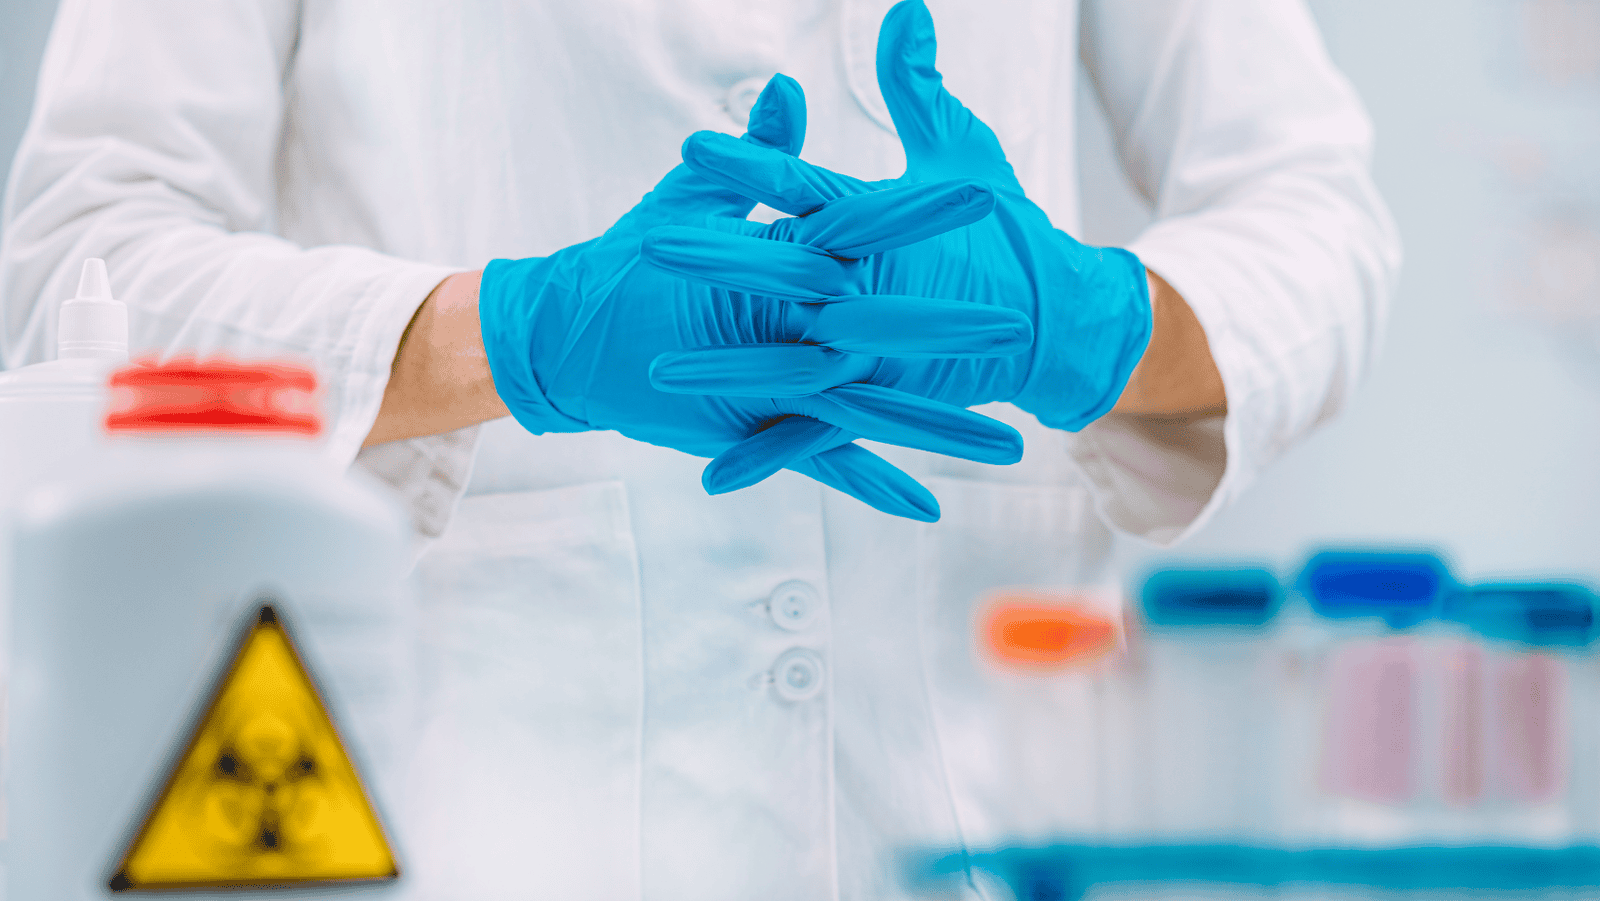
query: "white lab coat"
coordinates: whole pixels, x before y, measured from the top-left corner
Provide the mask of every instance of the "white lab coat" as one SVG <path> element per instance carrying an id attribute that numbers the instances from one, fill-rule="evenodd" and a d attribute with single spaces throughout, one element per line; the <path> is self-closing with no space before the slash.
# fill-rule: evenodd
<path id="1" fill-rule="evenodd" d="M 375 472 L 403 494 L 430 546 L 420 559 L 422 714 L 412 764 L 378 789 L 394 812 L 413 898 L 898 898 L 900 854 L 915 848 L 974 846 L 1098 829 L 1093 698 L 1083 677 L 1012 676 L 985 664 L 972 622 L 987 593 L 1004 585 L 1060 590 L 1103 582 L 1112 529 L 1173 542 L 1244 488 L 1257 471 L 1338 409 L 1374 351 L 1398 257 L 1395 232 L 1367 174 L 1371 132 L 1359 100 L 1328 61 L 1307 11 L 1295 0 L 931 0 L 948 86 L 997 131 L 1027 190 L 1063 229 L 1078 228 L 1073 101 L 1080 57 L 1107 112 L 1125 170 L 1154 207 L 1155 222 L 1130 248 L 1183 294 L 1205 328 L 1230 401 L 1226 418 L 1155 425 L 1108 417 L 1077 435 L 1049 431 L 1006 404 L 988 409 L 1024 432 L 1026 459 L 1003 469 L 880 447 L 939 496 L 944 519 L 930 526 L 888 517 L 789 472 L 730 496 L 706 497 L 697 480 L 703 461 L 606 433 L 530 436 L 509 420 L 362 451 L 400 336 L 415 308 L 443 276 L 497 258 L 544 254 L 600 233 L 676 162 L 681 139 L 698 128 L 736 132 L 766 75 L 783 70 L 803 83 L 810 111 L 806 158 L 867 179 L 897 175 L 903 162 L 873 74 L 873 47 L 887 0 L 434 3 L 417 0 L 64 0 L 7 196 L 0 361 L 8 368 L 45 359 L 54 343 L 53 299 L 67 296 L 82 258 L 102 255 L 130 309 L 133 349 L 309 359 L 329 387 L 327 453 Z M 784 585 L 802 614 L 775 617 L 768 599 Z"/>

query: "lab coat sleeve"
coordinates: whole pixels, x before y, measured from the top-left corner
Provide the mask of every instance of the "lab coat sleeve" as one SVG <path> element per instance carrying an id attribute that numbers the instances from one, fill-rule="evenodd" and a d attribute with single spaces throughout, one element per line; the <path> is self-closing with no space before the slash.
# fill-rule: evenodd
<path id="1" fill-rule="evenodd" d="M 272 234 L 276 159 L 284 113 L 283 87 L 299 31 L 300 3 L 289 0 L 63 0 L 48 44 L 34 111 L 12 170 L 4 216 L 4 248 L 0 255 L 0 363 L 7 369 L 53 357 L 59 300 L 72 295 L 83 258 L 105 257 L 115 293 L 128 304 L 133 356 L 190 354 L 283 359 L 312 365 L 324 389 L 326 452 L 348 465 L 375 421 L 399 339 L 422 300 L 453 269 L 389 256 L 356 246 L 301 247 Z"/>
<path id="2" fill-rule="evenodd" d="M 1397 232 L 1368 172 L 1373 130 L 1361 101 L 1329 59 L 1312 18 L 1300 0 L 1084 0 L 1079 52 L 1109 121 L 1124 171 L 1153 208 L 1153 223 L 1128 247 L 1184 297 L 1202 325 L 1226 390 L 1228 414 L 1190 423 L 1107 416 L 1070 441 L 1072 452 L 1089 477 L 1102 513 L 1113 526 L 1162 545 L 1177 542 L 1242 492 L 1264 467 L 1341 409 L 1370 361 L 1380 336 L 1400 255 Z"/>

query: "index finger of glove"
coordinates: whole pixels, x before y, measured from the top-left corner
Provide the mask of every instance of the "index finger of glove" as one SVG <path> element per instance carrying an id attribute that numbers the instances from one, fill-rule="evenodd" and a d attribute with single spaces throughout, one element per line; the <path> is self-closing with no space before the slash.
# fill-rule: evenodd
<path id="1" fill-rule="evenodd" d="M 805 162 L 777 150 L 736 139 L 720 132 L 702 131 L 689 136 L 682 148 L 682 160 L 689 169 L 712 183 L 791 215 L 806 215 L 833 199 L 873 190 L 868 183 Z"/>
<path id="2" fill-rule="evenodd" d="M 808 397 L 774 399 L 781 412 L 803 415 L 826 422 L 867 439 L 995 465 L 1008 465 L 1022 458 L 1023 438 L 1013 427 L 973 411 L 911 393 L 868 383 L 851 383 Z"/>
<path id="3" fill-rule="evenodd" d="M 837 259 L 824 251 L 809 246 L 699 228 L 672 225 L 656 227 L 646 234 L 640 249 L 643 261 L 687 280 L 717 288 L 803 302 L 825 301 L 837 296 L 860 292 L 862 275 L 858 263 Z"/>
<path id="4" fill-rule="evenodd" d="M 855 498 L 882 512 L 924 522 L 937 522 L 940 517 L 940 507 L 932 493 L 910 476 L 870 451 L 851 443 L 798 460 L 787 467 Z"/>
<path id="5" fill-rule="evenodd" d="M 667 393 L 754 397 L 799 397 L 817 393 L 839 385 L 870 378 L 879 362 L 873 357 L 842 353 L 817 345 L 793 344 L 745 344 L 741 345 L 717 345 L 660 354 L 651 364 L 648 374 L 653 388 Z"/>
<path id="6" fill-rule="evenodd" d="M 996 204 L 993 192 L 985 182 L 975 179 L 955 179 L 933 183 L 904 185 L 833 200 L 807 217 L 777 221 L 768 227 L 769 233 L 826 250 L 836 257 L 856 259 L 919 242 L 976 222 L 988 216 Z"/>
<path id="7" fill-rule="evenodd" d="M 648 373 L 653 387 L 664 392 L 760 397 L 792 397 L 816 393 L 837 385 L 870 380 L 882 356 L 909 359 L 1002 357 L 1024 352 L 1032 343 L 1033 330 L 1027 317 L 1016 311 L 970 303 L 903 297 L 879 296 L 820 306 L 802 340 L 811 343 L 760 343 L 715 345 L 662 353 L 653 360 Z"/>
<path id="8" fill-rule="evenodd" d="M 702 483 L 709 494 L 721 494 L 758 483 L 783 468 L 790 468 L 860 500 L 882 512 L 928 522 L 939 519 L 938 503 L 922 484 L 878 456 L 852 443 L 853 435 L 827 424 L 802 416 L 789 416 L 728 449 L 710 462 L 703 471 Z"/>
<path id="9" fill-rule="evenodd" d="M 851 442 L 855 437 L 835 426 L 803 416 L 789 415 L 726 450 L 707 464 L 702 474 L 702 484 L 708 494 L 715 495 L 726 493 L 756 484 L 796 461 Z"/>

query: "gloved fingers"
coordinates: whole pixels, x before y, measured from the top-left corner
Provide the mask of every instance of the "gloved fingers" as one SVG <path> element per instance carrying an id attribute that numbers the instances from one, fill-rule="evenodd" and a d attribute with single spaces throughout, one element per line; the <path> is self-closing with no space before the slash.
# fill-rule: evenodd
<path id="1" fill-rule="evenodd" d="M 735 397 L 797 397 L 815 394 L 836 386 L 862 380 L 871 376 L 879 362 L 874 358 L 842 353 L 815 345 L 789 344 L 751 344 L 747 345 L 718 345 L 661 354 L 652 362 L 649 373 L 652 386 L 663 392 L 681 394 L 712 394 Z"/>
<path id="2" fill-rule="evenodd" d="M 642 241 L 641 254 L 645 262 L 685 279 L 713 287 L 795 301 L 824 301 L 838 295 L 858 293 L 862 276 L 857 263 L 836 259 L 822 250 L 805 245 L 789 243 L 695 227 L 667 225 L 650 230 Z"/>
<path id="3" fill-rule="evenodd" d="M 699 176 L 723 188 L 792 215 L 803 216 L 817 209 L 830 200 L 872 190 L 871 186 L 860 180 L 800 161 L 796 157 L 748 142 L 742 142 L 720 132 L 700 131 L 686 139 L 681 152 L 684 164 Z"/>
<path id="4" fill-rule="evenodd" d="M 863 438 L 991 464 L 1005 465 L 1020 461 L 1024 444 L 1019 433 L 1008 425 L 981 414 L 918 395 L 868 383 L 850 383 L 811 396 L 773 400 L 782 412 L 808 416 L 838 426 Z"/>
<path id="5" fill-rule="evenodd" d="M 852 443 L 796 461 L 787 467 L 855 498 L 882 512 L 924 522 L 937 522 L 941 512 L 936 499 L 926 488 L 908 475 L 872 452 Z"/>
<path id="6" fill-rule="evenodd" d="M 916 243 L 971 224 L 987 217 L 994 207 L 994 192 L 982 180 L 963 178 L 931 183 L 914 183 L 835 199 L 807 217 L 779 221 L 772 226 L 783 230 L 787 239 L 823 249 L 835 256 L 855 259 Z"/>
<path id="7" fill-rule="evenodd" d="M 924 486 L 877 455 L 852 443 L 853 436 L 829 424 L 802 416 L 789 416 L 726 450 L 707 465 L 702 474 L 702 483 L 708 494 L 717 495 L 753 485 L 787 467 L 856 498 L 881 511 L 926 522 L 938 521 L 940 511 L 936 500 Z"/>
<path id="8" fill-rule="evenodd" d="M 761 92 L 749 115 L 747 132 L 742 139 L 748 146 L 773 149 L 792 159 L 799 156 L 804 142 L 807 120 L 807 112 L 803 89 L 797 81 L 781 73 L 773 76 Z"/>
<path id="9" fill-rule="evenodd" d="M 832 200 L 809 217 L 784 219 L 758 229 L 756 233 L 778 240 L 753 241 L 748 229 L 696 228 L 685 226 L 663 226 L 647 234 L 643 247 L 644 258 L 654 265 L 692 281 L 726 289 L 798 300 L 821 300 L 847 290 L 849 269 L 835 264 L 919 242 L 979 221 L 993 211 L 994 195 L 985 183 L 971 179 L 956 179 L 930 184 L 910 184 Z"/>
<path id="10" fill-rule="evenodd" d="M 876 56 L 877 80 L 907 157 L 907 173 L 918 178 L 946 178 L 964 174 L 988 178 L 999 187 L 1022 190 L 994 132 L 945 89 L 935 61 L 937 47 L 933 20 L 922 0 L 903 0 L 887 13 L 880 31 Z"/>
<path id="11" fill-rule="evenodd" d="M 799 154 L 804 142 L 807 116 L 803 88 L 793 79 L 779 73 L 769 81 L 751 109 L 747 134 L 740 139 L 724 135 L 731 142 L 788 158 Z M 757 201 L 751 197 L 705 179 L 689 167 L 680 165 L 671 170 L 639 206 L 661 211 L 661 221 L 668 221 L 674 212 L 690 205 L 706 215 L 741 220 L 750 213 Z"/>
<path id="12" fill-rule="evenodd" d="M 835 256 L 854 259 L 917 242 L 983 219 L 993 209 L 993 193 L 981 179 L 959 178 L 937 183 L 896 185 L 886 189 L 842 175 L 804 161 L 732 139 L 720 133 L 704 132 L 692 136 L 684 145 L 685 164 L 709 180 L 798 217 L 769 225 L 773 236 L 826 249 Z"/>
<path id="13" fill-rule="evenodd" d="M 1010 356 L 1026 351 L 1033 343 L 1034 330 L 1028 316 L 1017 310 L 969 302 L 896 295 L 860 295 L 839 297 L 832 303 L 802 307 L 813 319 L 799 340 L 849 353 L 902 358 L 953 358 Z"/>
<path id="14" fill-rule="evenodd" d="M 768 237 L 769 224 L 742 218 L 713 217 L 700 222 L 697 226 L 713 231 L 764 238 Z M 784 222 L 792 217 L 785 217 Z"/>
<path id="15" fill-rule="evenodd" d="M 708 494 L 718 495 L 756 484 L 796 461 L 850 442 L 855 437 L 834 426 L 803 416 L 787 416 L 718 455 L 703 469 L 702 484 Z"/>
<path id="16" fill-rule="evenodd" d="M 668 393 L 760 397 L 795 397 L 822 392 L 832 387 L 871 379 L 881 357 L 914 358 L 982 358 L 1016 355 L 1032 346 L 1032 323 L 1019 311 L 964 302 L 887 295 L 846 297 L 833 304 L 810 305 L 803 311 L 811 317 L 800 343 L 716 345 L 660 354 L 652 362 L 649 373 L 654 388 Z"/>

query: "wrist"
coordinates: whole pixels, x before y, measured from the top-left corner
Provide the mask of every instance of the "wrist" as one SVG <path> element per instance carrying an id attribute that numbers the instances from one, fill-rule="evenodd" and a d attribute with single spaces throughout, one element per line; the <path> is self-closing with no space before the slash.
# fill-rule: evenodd
<path id="1" fill-rule="evenodd" d="M 1129 415 L 1156 417 L 1194 417 L 1223 414 L 1227 409 L 1226 393 L 1203 327 L 1183 296 L 1158 274 L 1147 270 L 1146 275 L 1150 289 L 1152 320 L 1151 338 L 1115 407 L 1116 412 Z"/>
<path id="2" fill-rule="evenodd" d="M 1014 402 L 1048 427 L 1076 432 L 1112 411 L 1125 390 L 1152 337 L 1153 319 L 1147 272 L 1134 254 L 1121 248 L 1089 247 L 1072 242 L 1059 280 L 1052 280 L 1041 299 L 1036 324 L 1034 360 L 1026 382 Z"/>
<path id="3" fill-rule="evenodd" d="M 506 415 L 506 410 L 494 389 L 479 334 L 477 310 L 478 272 L 453 274 L 436 286 L 415 312 L 400 340 L 378 415 L 362 446 L 446 432 Z"/>
<path id="4" fill-rule="evenodd" d="M 484 268 L 477 295 L 480 336 L 492 385 L 504 407 L 530 433 L 585 431 L 588 424 L 559 412 L 548 399 L 535 367 L 540 359 L 560 359 L 565 332 L 554 319 L 539 327 L 540 314 L 559 302 L 557 297 L 545 295 L 554 258 L 528 258 L 519 260 L 494 260 Z M 570 311 L 556 310 L 570 317 Z"/>

